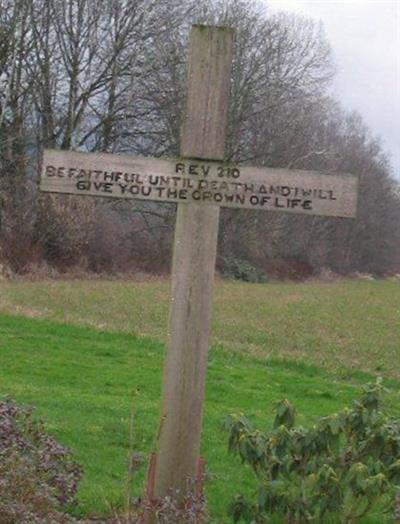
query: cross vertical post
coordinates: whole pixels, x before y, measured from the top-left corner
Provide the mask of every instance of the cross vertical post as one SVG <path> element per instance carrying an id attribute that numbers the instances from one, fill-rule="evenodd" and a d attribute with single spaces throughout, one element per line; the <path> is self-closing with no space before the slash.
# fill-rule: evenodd
<path id="1" fill-rule="evenodd" d="M 184 494 L 188 477 L 195 477 L 199 458 L 204 393 L 213 293 L 213 286 L 218 234 L 219 206 L 179 203 L 176 220 L 172 274 L 172 294 L 169 325 L 169 336 L 164 371 L 163 394 L 159 444 L 155 475 L 155 496 L 164 496 L 172 489 L 179 489 Z M 188 68 L 187 99 L 181 139 L 181 157 L 214 160 L 224 160 L 225 139 L 233 45 L 233 32 L 231 28 L 217 27 L 193 26 L 191 34 Z"/>

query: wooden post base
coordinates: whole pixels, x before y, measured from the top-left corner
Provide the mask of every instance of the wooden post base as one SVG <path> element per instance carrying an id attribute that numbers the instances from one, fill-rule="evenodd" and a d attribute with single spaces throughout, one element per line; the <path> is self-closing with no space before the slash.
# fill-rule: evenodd
<path id="1" fill-rule="evenodd" d="M 154 524 L 157 522 L 154 510 L 157 503 L 160 499 L 155 496 L 155 477 L 157 461 L 158 457 L 156 453 L 152 453 L 150 457 L 145 494 L 145 500 L 144 500 L 146 509 L 141 521 L 140 524 Z M 200 456 L 197 466 L 197 473 L 195 478 L 187 480 L 190 485 L 188 487 L 187 493 L 190 491 L 193 500 L 199 501 L 203 499 L 204 495 L 204 487 L 206 475 L 206 460 Z M 196 524 L 204 524 L 204 521 L 199 516 L 195 523 Z M 183 501 L 183 507 L 188 503 Z M 175 494 L 171 493 L 171 497 Z"/>

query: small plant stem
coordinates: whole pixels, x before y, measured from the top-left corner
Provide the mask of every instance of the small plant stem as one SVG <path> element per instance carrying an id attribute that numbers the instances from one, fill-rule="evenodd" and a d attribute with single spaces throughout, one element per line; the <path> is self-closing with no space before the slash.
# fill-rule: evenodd
<path id="1" fill-rule="evenodd" d="M 127 478 L 126 480 L 125 503 L 125 511 L 127 523 L 131 521 L 132 512 L 131 495 L 132 491 L 135 468 L 134 462 L 132 458 L 134 446 L 134 422 L 136 410 L 135 409 L 134 403 L 132 403 L 131 414 L 130 414 L 129 437 L 128 462 Z"/>

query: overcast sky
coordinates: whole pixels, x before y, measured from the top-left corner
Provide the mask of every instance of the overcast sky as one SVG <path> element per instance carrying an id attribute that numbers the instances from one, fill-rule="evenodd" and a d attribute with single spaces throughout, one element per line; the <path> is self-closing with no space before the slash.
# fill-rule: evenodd
<path id="1" fill-rule="evenodd" d="M 282 10 L 299 13 L 322 21 L 333 50 L 337 71 L 334 87 L 334 93 L 347 109 L 356 109 L 361 113 L 373 134 L 378 135 L 382 138 L 384 149 L 390 153 L 397 178 L 400 179 L 400 0 L 264 0 L 267 6 L 274 10 Z"/>

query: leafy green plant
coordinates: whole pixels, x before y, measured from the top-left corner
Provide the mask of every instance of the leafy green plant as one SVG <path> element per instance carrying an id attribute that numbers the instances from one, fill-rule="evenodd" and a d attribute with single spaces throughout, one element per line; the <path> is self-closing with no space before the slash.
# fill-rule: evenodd
<path id="1" fill-rule="evenodd" d="M 379 380 L 377 383 L 366 387 L 360 399 L 354 402 L 352 407 L 322 418 L 309 429 L 295 425 L 295 410 L 288 400 L 283 400 L 277 404 L 273 429 L 266 433 L 254 428 L 248 419 L 242 415 L 231 416 L 228 421 L 229 431 L 229 450 L 240 456 L 242 462 L 250 465 L 258 480 L 258 500 L 251 503 L 239 495 L 228 509 L 234 522 L 258 523 L 267 522 L 269 517 L 276 516 L 280 522 L 298 523 L 334 521 L 348 524 L 356 522 L 379 507 L 381 511 L 394 511 L 395 497 L 400 488 L 400 421 L 390 418 L 381 408 L 383 388 Z"/>
<path id="2" fill-rule="evenodd" d="M 72 460 L 70 451 L 59 444 L 53 437 L 46 433 L 42 422 L 33 417 L 33 408 L 21 407 L 9 398 L 0 402 L 0 512 L 2 524 L 67 523 L 76 522 L 64 510 L 74 503 L 79 481 L 82 476 L 82 468 Z"/>

